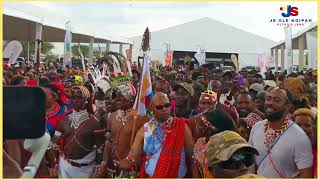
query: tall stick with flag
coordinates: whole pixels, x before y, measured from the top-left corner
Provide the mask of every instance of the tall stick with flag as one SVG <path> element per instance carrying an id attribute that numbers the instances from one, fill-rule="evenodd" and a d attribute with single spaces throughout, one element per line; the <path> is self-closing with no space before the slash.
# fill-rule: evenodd
<path id="1" fill-rule="evenodd" d="M 64 42 L 64 55 L 63 64 L 63 68 L 66 68 L 66 65 L 69 65 L 70 68 L 72 66 L 72 62 L 71 57 L 72 59 L 71 45 L 72 37 L 71 28 L 71 24 L 69 20 L 66 24 L 66 32 Z"/>
<path id="2" fill-rule="evenodd" d="M 149 114 L 150 116 L 149 106 L 151 102 L 152 95 L 152 87 L 150 71 L 149 65 L 150 59 L 146 52 L 150 49 L 149 43 L 150 37 L 150 33 L 148 28 L 147 27 L 144 33 L 142 43 L 142 47 L 144 54 L 142 69 L 140 80 L 139 91 L 134 104 L 133 109 L 134 114 L 139 117 L 143 117 Z M 133 143 L 134 137 L 136 129 L 136 124 L 137 118 L 134 118 L 134 123 L 132 131 L 131 142 L 131 146 Z"/>
<path id="3" fill-rule="evenodd" d="M 152 87 L 150 71 L 149 64 L 150 59 L 148 55 L 146 53 L 144 56 L 143 66 L 141 75 L 140 82 L 139 92 L 136 98 L 135 103 L 133 108 L 137 111 L 137 115 L 144 116 L 151 113 L 148 111 L 149 105 L 151 101 L 152 95 Z"/>

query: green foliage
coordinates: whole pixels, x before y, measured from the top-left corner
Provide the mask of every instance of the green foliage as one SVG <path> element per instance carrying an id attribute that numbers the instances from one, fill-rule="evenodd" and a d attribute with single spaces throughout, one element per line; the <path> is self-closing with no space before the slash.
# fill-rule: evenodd
<path id="1" fill-rule="evenodd" d="M 78 44 L 75 44 L 71 47 L 72 51 L 72 55 L 75 57 L 81 58 L 81 57 L 78 50 L 79 46 Z M 89 46 L 87 45 L 80 45 L 81 50 L 85 58 L 89 56 Z"/>
<path id="2" fill-rule="evenodd" d="M 44 54 L 46 57 L 46 59 L 49 59 L 54 57 L 52 51 L 54 49 L 54 45 L 51 43 L 47 42 L 43 42 L 41 45 L 41 54 Z M 27 61 L 28 55 L 28 42 L 21 42 L 23 49 L 20 55 L 20 57 L 24 57 Z M 33 56 L 34 58 L 35 48 L 35 44 L 34 42 L 30 42 L 29 45 L 29 56 L 31 57 Z"/>
<path id="3" fill-rule="evenodd" d="M 99 50 L 95 50 L 94 52 L 93 50 L 93 56 L 97 59 L 101 58 L 100 57 L 100 51 Z"/>

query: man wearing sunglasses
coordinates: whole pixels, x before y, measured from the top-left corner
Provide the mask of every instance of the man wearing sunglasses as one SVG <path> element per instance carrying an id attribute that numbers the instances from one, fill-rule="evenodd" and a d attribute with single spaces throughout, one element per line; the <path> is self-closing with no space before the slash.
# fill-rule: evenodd
<path id="1" fill-rule="evenodd" d="M 206 147 L 207 163 L 209 170 L 214 178 L 234 178 L 242 176 L 248 174 L 248 167 L 254 163 L 254 155 L 259 153 L 257 150 L 247 143 L 248 142 L 237 133 L 232 131 L 224 131 L 219 133 L 212 136 L 211 137 Z"/>
<path id="2" fill-rule="evenodd" d="M 144 126 L 140 128 L 135 137 L 133 145 L 127 157 L 119 162 L 119 168 L 126 170 L 133 170 L 137 171 L 140 166 L 140 177 L 145 178 L 149 177 L 156 178 L 173 178 L 194 177 L 198 177 L 196 168 L 193 163 L 194 162 L 192 153 L 194 143 L 192 139 L 192 135 L 190 130 L 186 124 L 185 119 L 172 117 L 170 115 L 170 104 L 167 95 L 163 93 L 156 93 L 153 97 L 151 103 L 151 108 L 154 118 L 144 124 Z"/>

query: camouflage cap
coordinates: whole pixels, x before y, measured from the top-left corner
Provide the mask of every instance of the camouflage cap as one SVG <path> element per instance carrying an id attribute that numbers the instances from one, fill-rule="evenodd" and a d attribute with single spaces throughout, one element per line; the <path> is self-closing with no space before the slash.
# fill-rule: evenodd
<path id="1" fill-rule="evenodd" d="M 212 136 L 211 137 L 207 144 L 206 148 L 207 158 L 208 165 L 216 164 L 229 160 L 234 153 L 238 150 L 245 147 L 253 150 L 255 154 L 259 154 L 257 150 L 247 143 L 248 142 L 237 133 L 233 131 L 227 131 L 229 130 L 218 133 Z"/>
<path id="2" fill-rule="evenodd" d="M 237 177 L 235 178 L 249 179 L 255 179 L 253 178 L 261 179 L 265 179 L 265 177 L 259 176 L 255 174 L 248 173 Z"/>
<path id="3" fill-rule="evenodd" d="M 180 87 L 181 87 L 187 91 L 190 95 L 191 96 L 195 95 L 194 94 L 194 89 L 192 85 L 186 82 L 181 82 L 176 84 L 175 84 L 173 88 L 174 91 L 178 89 Z"/>

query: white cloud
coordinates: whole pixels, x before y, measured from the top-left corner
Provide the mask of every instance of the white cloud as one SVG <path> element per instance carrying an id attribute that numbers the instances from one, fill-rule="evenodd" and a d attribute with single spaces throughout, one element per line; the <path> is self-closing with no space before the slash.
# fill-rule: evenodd
<path id="1" fill-rule="evenodd" d="M 235 27 L 261 36 L 276 41 L 280 41 L 284 39 L 284 29 L 268 22 L 272 18 L 281 18 L 279 6 L 290 4 L 299 8 L 299 17 L 303 18 L 305 17 L 312 18 L 316 23 L 317 19 L 317 2 L 242 2 L 151 2 L 41 2 L 35 1 L 29 3 L 47 11 L 70 20 L 76 24 L 90 27 L 97 32 L 101 32 L 110 36 L 133 37 L 142 34 L 147 26 L 153 31 L 159 30 L 205 17 L 209 17 Z M 293 34 L 301 29 L 304 27 L 293 27 Z"/>

